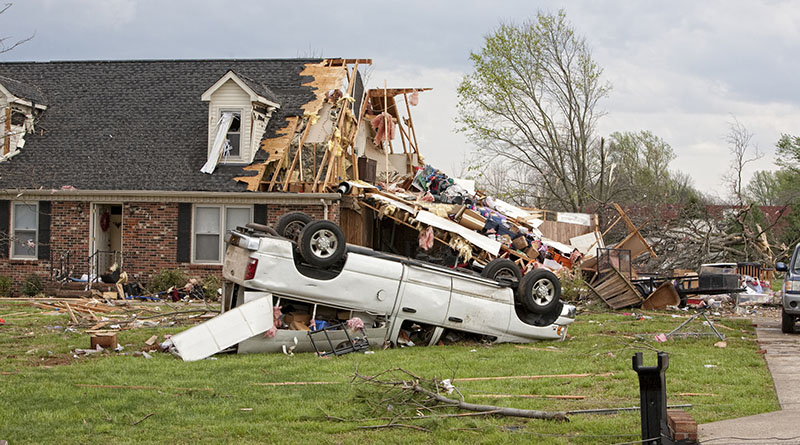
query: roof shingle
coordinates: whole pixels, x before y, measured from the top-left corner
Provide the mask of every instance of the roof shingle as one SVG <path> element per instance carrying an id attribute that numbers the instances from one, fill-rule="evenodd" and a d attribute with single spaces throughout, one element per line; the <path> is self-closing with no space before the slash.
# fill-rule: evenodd
<path id="1" fill-rule="evenodd" d="M 258 93 L 282 106 L 273 115 L 263 137 L 269 137 L 286 125 L 285 117 L 302 115 L 301 106 L 314 98 L 313 88 L 301 86 L 313 79 L 299 75 L 307 63 L 320 63 L 318 59 L 275 59 L 271 60 L 208 60 L 33 62 L 0 63 L 0 81 L 8 88 L 6 78 L 42 91 L 48 107 L 36 124 L 36 133 L 25 136 L 26 145 L 17 156 L 0 164 L 0 189 L 47 189 L 70 185 L 80 189 L 109 190 L 242 191 L 246 185 L 233 181 L 234 177 L 247 175 L 240 166 L 220 165 L 211 176 L 199 172 L 206 159 L 208 135 L 208 104 L 200 100 L 203 93 L 230 69 L 262 89 Z"/>

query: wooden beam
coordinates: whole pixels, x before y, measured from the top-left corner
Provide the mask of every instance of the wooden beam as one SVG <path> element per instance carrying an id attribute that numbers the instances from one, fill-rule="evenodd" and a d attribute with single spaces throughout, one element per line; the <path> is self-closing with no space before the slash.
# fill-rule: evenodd
<path id="1" fill-rule="evenodd" d="M 303 132 L 303 133 L 299 142 L 298 148 L 290 166 L 286 171 L 282 189 L 282 191 L 286 192 L 289 183 L 297 162 L 302 159 L 301 154 L 306 138 L 312 125 L 309 118 L 306 123 L 306 127 Z M 300 171 L 302 172 L 302 162 L 300 166 Z M 300 179 L 302 182 L 302 174 L 301 172 Z M 271 184 L 270 190 L 271 192 L 272 186 Z"/>
<path id="2" fill-rule="evenodd" d="M 413 120 L 411 114 L 410 107 L 406 93 L 403 93 L 408 115 L 408 124 L 410 128 L 411 134 L 413 135 L 414 145 L 415 150 L 417 155 L 419 154 L 418 144 L 413 124 Z"/>
<path id="3" fill-rule="evenodd" d="M 281 158 L 276 160 L 271 180 L 268 187 L 268 191 L 272 191 L 274 186 L 283 161 L 283 155 Z M 300 121 L 299 118 L 292 121 L 291 130 L 287 133 L 289 136 L 288 142 L 286 148 L 290 145 Z"/>

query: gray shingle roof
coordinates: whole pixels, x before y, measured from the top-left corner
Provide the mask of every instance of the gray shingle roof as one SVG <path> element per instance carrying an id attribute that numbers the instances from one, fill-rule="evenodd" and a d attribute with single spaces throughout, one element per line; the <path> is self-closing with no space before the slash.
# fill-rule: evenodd
<path id="1" fill-rule="evenodd" d="M 279 104 L 279 99 L 269 88 L 262 84 L 254 80 L 233 71 L 242 81 L 258 95 L 271 101 Z"/>
<path id="2" fill-rule="evenodd" d="M 42 93 L 38 88 L 26 84 L 15 79 L 0 75 L 0 83 L 13 95 L 20 99 L 31 101 L 37 104 L 47 104 Z"/>
<path id="3" fill-rule="evenodd" d="M 36 132 L 26 136 L 26 144 L 19 154 L 9 161 L 0 163 L 0 188 L 47 189 L 70 185 L 80 189 L 113 190 L 238 191 L 244 191 L 246 185 L 233 181 L 233 177 L 250 175 L 239 166 L 220 165 L 211 176 L 199 172 L 206 159 L 208 135 L 208 103 L 201 101 L 201 95 L 230 69 L 265 89 L 282 107 L 272 115 L 264 137 L 274 136 L 276 130 L 286 126 L 285 117 L 302 115 L 301 106 L 314 98 L 313 89 L 301 84 L 311 81 L 311 77 L 299 75 L 307 63 L 318 63 L 318 59 L 284 59 L 280 60 L 207 60 L 32 62 L 0 63 L 0 75 L 39 89 L 47 100 L 48 108 L 36 124 Z"/>

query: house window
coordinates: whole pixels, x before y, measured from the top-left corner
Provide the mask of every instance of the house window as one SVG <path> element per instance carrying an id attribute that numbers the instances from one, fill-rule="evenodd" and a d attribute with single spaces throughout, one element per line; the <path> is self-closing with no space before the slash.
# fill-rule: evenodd
<path id="1" fill-rule="evenodd" d="M 241 158 L 241 110 L 224 110 L 220 113 L 228 113 L 232 114 L 232 119 L 227 134 L 227 139 L 223 154 L 223 159 L 229 158 L 234 159 Z"/>
<path id="2" fill-rule="evenodd" d="M 12 248 L 11 257 L 25 259 L 36 258 L 37 254 L 38 222 L 38 204 L 18 203 L 13 204 L 12 231 Z"/>
<path id="3" fill-rule="evenodd" d="M 194 210 L 194 228 L 193 232 L 194 246 L 194 263 L 221 263 L 222 259 L 224 243 L 224 234 L 238 226 L 243 226 L 248 223 L 252 222 L 252 206 L 238 206 L 208 205 L 198 206 Z"/>

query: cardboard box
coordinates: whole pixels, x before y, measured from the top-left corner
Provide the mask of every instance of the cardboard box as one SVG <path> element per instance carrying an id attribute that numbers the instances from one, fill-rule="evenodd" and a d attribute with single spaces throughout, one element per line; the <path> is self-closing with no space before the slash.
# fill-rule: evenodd
<path id="1" fill-rule="evenodd" d="M 297 321 L 303 324 L 309 324 L 311 319 L 311 314 L 294 312 L 293 313 L 285 314 L 283 320 L 285 324 L 290 325 L 295 321 Z"/>
<path id="2" fill-rule="evenodd" d="M 528 248 L 524 250 L 524 253 L 528 258 L 533 259 L 537 259 L 539 255 L 539 254 L 538 250 L 534 247 L 528 247 Z"/>
<path id="3" fill-rule="evenodd" d="M 526 249 L 529 245 L 528 244 L 527 238 L 523 236 L 519 236 L 519 237 L 513 239 L 512 244 L 513 247 L 518 250 L 522 250 Z"/>
<path id="4" fill-rule="evenodd" d="M 465 209 L 460 218 L 459 223 L 463 226 L 468 228 L 472 230 L 482 230 L 484 227 L 487 220 L 478 213 L 473 210 L 469 209 Z"/>
<path id="5" fill-rule="evenodd" d="M 105 349 L 116 349 L 117 345 L 117 332 L 111 332 L 109 333 L 97 333 L 91 336 L 90 344 L 92 349 L 96 349 L 98 345 Z"/>

